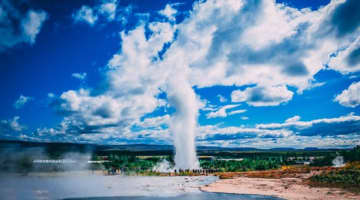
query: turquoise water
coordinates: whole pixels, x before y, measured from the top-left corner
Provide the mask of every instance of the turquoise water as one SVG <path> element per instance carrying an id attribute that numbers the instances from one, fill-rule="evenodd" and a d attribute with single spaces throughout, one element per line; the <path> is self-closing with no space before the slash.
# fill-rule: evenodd
<path id="1" fill-rule="evenodd" d="M 125 197 L 127 196 L 121 197 L 104 197 L 84 198 L 79 198 L 65 199 L 68 200 L 281 200 L 280 198 L 258 195 L 241 195 L 233 194 L 215 193 L 201 192 L 203 193 L 189 194 L 182 195 L 171 197 Z"/>

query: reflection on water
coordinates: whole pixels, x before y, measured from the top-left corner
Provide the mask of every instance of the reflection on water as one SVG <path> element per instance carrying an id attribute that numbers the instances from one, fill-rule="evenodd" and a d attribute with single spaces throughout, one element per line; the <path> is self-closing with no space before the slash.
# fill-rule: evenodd
<path id="1" fill-rule="evenodd" d="M 158 199 L 183 200 L 222 199 L 232 200 L 241 199 L 275 199 L 270 197 L 253 196 L 245 195 L 230 195 L 211 193 L 203 193 L 198 190 L 199 186 L 211 183 L 217 180 L 217 177 L 162 177 L 122 176 L 108 176 L 84 174 L 77 174 L 67 173 L 69 174 L 55 175 L 54 174 L 25 176 L 5 174 L 0 175 L 0 192 L 2 200 L 19 199 L 33 200 L 62 199 L 77 198 L 111 200 L 119 199 L 122 200 L 153 200 Z"/>
<path id="2" fill-rule="evenodd" d="M 199 193 L 194 193 L 176 196 L 174 197 L 153 197 L 149 196 L 135 197 L 103 197 L 85 198 L 81 198 L 65 199 L 68 200 L 281 200 L 280 198 L 258 195 L 240 195 L 232 194 L 214 193 L 203 192 Z"/>

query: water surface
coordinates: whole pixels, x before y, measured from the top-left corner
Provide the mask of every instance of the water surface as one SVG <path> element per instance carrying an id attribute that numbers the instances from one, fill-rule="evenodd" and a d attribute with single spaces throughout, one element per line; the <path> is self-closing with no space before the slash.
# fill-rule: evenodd
<path id="1" fill-rule="evenodd" d="M 157 177 L 135 176 L 108 176 L 98 175 L 69 173 L 58 175 L 51 174 L 23 176 L 11 174 L 0 174 L 0 188 L 1 200 L 19 199 L 24 200 L 51 200 L 56 199 L 117 200 L 153 200 L 157 199 L 164 200 L 223 200 L 264 199 L 276 200 L 276 198 L 254 195 L 239 195 L 201 192 L 199 189 L 200 186 L 211 183 L 219 179 L 212 176 L 207 177 L 203 176 L 199 177 Z"/>
<path id="2" fill-rule="evenodd" d="M 130 197 L 105 197 L 83 198 L 79 198 L 65 199 L 68 200 L 281 200 L 280 198 L 258 195 L 249 195 L 241 194 L 243 195 L 235 194 L 213 193 L 206 192 L 202 192 L 200 193 L 195 193 L 187 194 L 171 197 L 160 197 L 156 196 L 154 197 L 150 196 Z"/>

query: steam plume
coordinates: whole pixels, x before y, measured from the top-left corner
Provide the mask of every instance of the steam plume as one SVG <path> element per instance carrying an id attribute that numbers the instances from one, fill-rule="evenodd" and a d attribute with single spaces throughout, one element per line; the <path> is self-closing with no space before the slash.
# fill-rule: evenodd
<path id="1" fill-rule="evenodd" d="M 171 80 L 169 84 L 168 98 L 171 105 L 175 107 L 176 111 L 173 116 L 170 123 L 170 128 L 174 136 L 174 143 L 176 152 L 175 155 L 175 160 L 176 168 L 181 169 L 195 169 L 199 168 L 198 159 L 197 161 L 195 146 L 195 131 L 197 123 L 198 109 L 197 101 L 195 93 L 186 78 L 180 75 Z"/>

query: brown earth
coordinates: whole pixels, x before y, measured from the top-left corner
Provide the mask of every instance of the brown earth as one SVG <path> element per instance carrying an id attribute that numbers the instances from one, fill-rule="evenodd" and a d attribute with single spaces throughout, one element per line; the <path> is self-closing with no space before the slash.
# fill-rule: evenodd
<path id="1" fill-rule="evenodd" d="M 232 172 L 216 173 L 220 178 L 220 180 L 212 184 L 201 187 L 201 190 L 209 192 L 238 193 L 236 194 L 253 194 L 274 196 L 286 199 L 293 200 L 329 200 L 356 199 L 360 200 L 360 194 L 350 192 L 341 188 L 337 188 L 321 187 L 309 181 L 309 177 L 324 172 L 324 171 L 339 170 L 339 168 L 327 167 L 284 167 L 283 169 L 279 170 L 256 171 L 246 172 Z"/>

